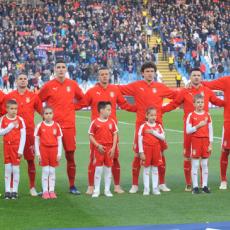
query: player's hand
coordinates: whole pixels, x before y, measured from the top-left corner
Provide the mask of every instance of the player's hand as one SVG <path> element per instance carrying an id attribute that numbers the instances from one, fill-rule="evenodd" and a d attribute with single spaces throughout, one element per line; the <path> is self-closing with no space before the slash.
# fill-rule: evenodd
<path id="1" fill-rule="evenodd" d="M 11 122 L 13 123 L 15 128 L 17 128 L 19 125 L 18 121 L 13 121 L 15 122 Z"/>
<path id="2" fill-rule="evenodd" d="M 153 130 L 149 129 L 148 128 L 145 132 L 145 133 L 152 134 L 153 134 Z"/>
<path id="3" fill-rule="evenodd" d="M 57 155 L 57 161 L 58 163 L 61 159 L 61 156 L 59 155 Z"/>
<path id="4" fill-rule="evenodd" d="M 212 144 L 210 143 L 208 147 L 208 152 L 211 152 L 212 150 Z"/>
<path id="5" fill-rule="evenodd" d="M 114 157 L 115 153 L 115 148 L 111 148 L 111 150 L 109 151 L 109 155 L 112 159 Z"/>
<path id="6" fill-rule="evenodd" d="M 97 147 L 97 148 L 100 153 L 104 153 L 105 151 L 105 150 L 104 146 L 99 144 Z"/>
<path id="7" fill-rule="evenodd" d="M 206 118 L 205 120 L 201 121 L 198 125 L 197 128 L 200 128 L 208 124 L 206 123 L 208 122 Z"/>
<path id="8" fill-rule="evenodd" d="M 23 153 L 19 153 L 18 151 L 18 156 L 20 159 L 23 155 Z"/>
<path id="9" fill-rule="evenodd" d="M 41 156 L 39 155 L 37 155 L 39 163 L 40 161 L 41 163 Z"/>
<path id="10" fill-rule="evenodd" d="M 140 157 L 141 160 L 144 161 L 146 160 L 144 153 L 139 153 Z"/>

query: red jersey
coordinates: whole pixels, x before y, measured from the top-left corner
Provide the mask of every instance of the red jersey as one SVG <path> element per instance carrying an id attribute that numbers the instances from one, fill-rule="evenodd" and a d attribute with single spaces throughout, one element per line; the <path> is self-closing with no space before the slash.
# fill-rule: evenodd
<path id="1" fill-rule="evenodd" d="M 209 102 L 210 102 L 215 105 L 220 106 L 224 106 L 225 102 L 217 97 L 216 94 L 206 87 L 201 85 L 199 88 L 192 87 L 190 88 L 186 88 L 180 91 L 175 99 L 170 103 L 162 108 L 162 112 L 168 112 L 176 108 L 182 104 L 183 104 L 184 114 L 184 121 L 186 121 L 188 114 L 194 111 L 195 110 L 194 105 L 194 96 L 198 94 L 200 94 L 204 96 L 204 109 L 207 113 L 209 110 Z"/>
<path id="2" fill-rule="evenodd" d="M 34 136 L 38 136 L 40 139 L 40 144 L 44 146 L 53 147 L 58 146 L 58 139 L 56 139 L 60 136 L 62 136 L 62 132 L 60 127 L 58 123 L 54 122 L 51 124 L 47 124 L 43 121 L 44 122 L 40 122 L 37 126 L 34 133 Z"/>
<path id="3" fill-rule="evenodd" d="M 23 128 L 25 131 L 25 124 L 23 119 L 19 116 L 17 116 L 13 119 L 8 118 L 7 115 L 5 115 L 1 118 L 0 123 L 0 129 L 4 129 L 8 127 L 9 124 L 16 121 L 18 122 L 18 126 L 13 128 L 10 132 L 6 133 L 3 138 L 4 144 L 17 145 L 19 146 L 21 138 L 22 138 L 21 131 Z M 24 150 L 24 145 L 23 148 Z M 23 138 L 25 138 L 24 136 Z"/>
<path id="4" fill-rule="evenodd" d="M 212 121 L 210 115 L 206 112 L 205 111 L 202 113 L 198 113 L 194 111 L 195 112 L 190 113 L 187 118 L 186 125 L 186 130 L 188 133 L 189 129 L 194 128 L 193 132 L 189 132 L 195 137 L 206 137 L 208 138 L 213 135 L 212 132 L 210 134 L 210 129 L 212 125 Z M 198 125 L 201 121 L 205 121 L 203 120 L 207 120 L 207 125 L 204 126 L 196 130 L 194 126 Z"/>
<path id="5" fill-rule="evenodd" d="M 154 134 L 146 133 L 146 130 L 153 130 L 160 134 L 164 134 L 164 132 L 162 126 L 158 123 L 156 123 L 152 125 L 147 122 L 143 124 L 140 127 L 138 134 L 139 138 L 141 136 L 143 138 L 142 143 L 145 145 L 151 146 L 157 144 L 157 143 L 160 144 L 160 139 L 153 135 Z M 141 149 L 141 146 L 138 147 Z"/>
<path id="6" fill-rule="evenodd" d="M 224 121 L 226 122 L 230 122 L 230 76 L 226 76 L 228 77 L 223 77 L 216 80 L 215 80 L 208 82 L 203 82 L 203 84 L 213 90 L 220 90 L 224 92 L 224 99 L 225 103 L 224 108 Z"/>
<path id="7" fill-rule="evenodd" d="M 141 80 L 129 84 L 127 85 L 123 85 L 119 86 L 119 88 L 122 94 L 125 95 L 133 96 L 134 98 L 137 109 L 136 116 L 136 125 L 141 125 L 144 121 L 145 123 L 146 110 L 147 108 L 152 106 L 156 108 L 157 110 L 157 121 L 161 123 L 162 123 L 162 114 L 161 109 L 163 101 L 163 98 L 173 98 L 176 96 L 177 92 L 169 88 L 163 84 L 161 83 L 155 82 L 151 82 L 149 85 L 145 80 Z"/>
<path id="8" fill-rule="evenodd" d="M 54 114 L 54 120 L 60 124 L 61 128 L 74 128 L 75 126 L 75 108 L 76 100 L 81 100 L 83 97 L 83 93 L 79 86 L 78 86 L 77 82 L 66 78 L 63 83 L 61 82 L 56 79 L 54 79 L 48 82 L 42 87 L 40 93 L 39 91 L 39 96 L 42 101 L 42 102 L 46 102 L 49 106 L 53 108 Z"/>
<path id="9" fill-rule="evenodd" d="M 76 109 L 79 109 L 83 107 L 91 106 L 91 120 L 95 120 L 99 115 L 97 108 L 98 102 L 103 101 L 107 101 L 111 102 L 111 113 L 110 117 L 117 122 L 116 113 L 116 109 L 117 105 L 121 107 L 121 109 L 128 110 L 126 111 L 135 112 L 136 110 L 136 106 L 129 104 L 125 99 L 116 85 L 109 84 L 106 88 L 102 87 L 100 83 L 97 83 L 94 87 L 90 88 L 86 93 L 84 99 L 81 101 L 76 105 Z"/>
<path id="10" fill-rule="evenodd" d="M 92 121 L 88 132 L 89 134 L 94 136 L 95 140 L 100 144 L 105 145 L 113 144 L 113 137 L 114 133 L 118 132 L 118 129 L 116 124 L 114 120 L 110 118 L 104 121 L 99 118 L 96 119 Z"/>
<path id="11" fill-rule="evenodd" d="M 19 93 L 18 90 L 15 90 L 9 93 L 10 94 L 5 95 L 4 100 L 4 106 L 3 110 L 5 111 L 6 107 L 6 102 L 11 99 L 15 100 L 18 104 L 18 110 L 17 114 L 24 119 L 26 127 L 26 130 L 27 134 L 33 134 L 35 125 L 34 122 L 34 115 L 35 111 L 36 111 L 41 114 L 42 112 L 42 103 L 37 94 L 28 90 L 27 90 L 22 94 Z"/>

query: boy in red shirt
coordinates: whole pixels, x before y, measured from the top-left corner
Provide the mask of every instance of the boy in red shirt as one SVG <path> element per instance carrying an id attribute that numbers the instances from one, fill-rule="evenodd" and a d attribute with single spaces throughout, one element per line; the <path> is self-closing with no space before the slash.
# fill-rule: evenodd
<path id="1" fill-rule="evenodd" d="M 204 109 L 204 96 L 200 94 L 194 95 L 194 103 L 195 111 L 189 114 L 186 123 L 186 130 L 187 134 L 191 134 L 191 147 L 192 169 L 192 175 L 193 189 L 192 194 L 199 194 L 198 181 L 198 170 L 200 163 L 201 158 L 202 176 L 202 191 L 205 193 L 211 193 L 207 185 L 208 183 L 208 159 L 210 156 L 212 148 L 213 137 L 213 133 L 212 122 L 210 115 Z"/>
<path id="2" fill-rule="evenodd" d="M 42 182 L 43 194 L 42 199 L 53 199 L 57 198 L 57 197 L 54 191 L 55 183 L 55 168 L 60 160 L 62 151 L 62 132 L 59 124 L 53 121 L 53 110 L 49 107 L 45 107 L 43 113 L 44 121 L 38 124 L 36 128 L 34 136 L 35 136 L 35 148 L 36 154 L 42 167 Z"/>
<path id="3" fill-rule="evenodd" d="M 90 142 L 95 146 L 93 155 L 95 159 L 93 161 L 95 165 L 94 184 L 94 191 L 92 197 L 99 197 L 100 193 L 100 187 L 101 177 L 104 167 L 105 187 L 104 194 L 108 197 L 112 197 L 113 195 L 110 190 L 111 181 L 112 177 L 112 173 L 111 168 L 113 164 L 113 160 L 117 143 L 118 135 L 117 136 L 118 129 L 114 120 L 109 117 L 111 113 L 111 102 L 102 101 L 98 103 L 99 118 L 92 121 L 89 130 L 89 134 Z"/>
<path id="4" fill-rule="evenodd" d="M 149 107 L 146 112 L 146 116 L 147 120 L 142 126 L 141 124 L 138 134 L 138 142 L 140 159 L 141 159 L 144 167 L 143 174 L 144 186 L 144 190 L 143 195 L 149 195 L 150 193 L 149 183 L 150 171 L 151 169 L 152 177 L 152 183 L 153 191 L 152 191 L 154 195 L 160 195 L 160 192 L 158 186 L 158 167 L 163 163 L 162 156 L 161 144 L 160 141 L 165 141 L 165 137 L 164 132 L 162 126 L 158 123 L 156 123 L 157 113 L 156 109 L 152 107 Z"/>
<path id="5" fill-rule="evenodd" d="M 7 113 L 1 118 L 0 123 L 0 135 L 4 135 L 3 140 L 4 155 L 5 173 L 5 199 L 18 199 L 18 189 L 20 173 L 19 170 L 20 160 L 23 154 L 26 138 L 26 132 L 24 120 L 21 117 L 17 116 L 17 112 L 18 106 L 16 100 L 7 100 L 6 107 Z M 12 185 L 13 185 L 11 194 L 11 178 L 13 175 Z"/>

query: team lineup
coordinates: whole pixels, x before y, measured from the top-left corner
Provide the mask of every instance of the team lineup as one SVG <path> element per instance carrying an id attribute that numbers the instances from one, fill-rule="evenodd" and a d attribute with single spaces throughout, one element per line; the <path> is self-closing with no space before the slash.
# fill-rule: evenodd
<path id="1" fill-rule="evenodd" d="M 103 67 L 98 72 L 98 83 L 84 94 L 78 85 L 76 81 L 66 78 L 67 66 L 63 60 L 57 60 L 55 67 L 55 74 L 56 78 L 46 83 L 37 94 L 28 90 L 28 78 L 26 74 L 22 73 L 18 75 L 16 82 L 17 89 L 5 95 L 0 91 L 1 114 L 0 127 L 0 133 L 3 137 L 3 145 L 5 172 L 5 199 L 17 199 L 20 176 L 20 161 L 23 155 L 28 165 L 29 187 L 31 196 L 38 196 L 35 181 L 36 172 L 35 161 L 35 155 L 39 160 L 39 164 L 42 168 L 42 199 L 54 199 L 58 197 L 55 191 L 55 168 L 59 165 L 63 145 L 67 166 L 67 172 L 69 183 L 69 192 L 76 195 L 81 195 L 75 184 L 76 168 L 74 153 L 76 149 L 76 134 L 75 111 L 87 107 L 91 107 L 91 123 L 88 131 L 90 143 L 90 156 L 88 168 L 88 189 L 85 193 L 95 198 L 100 196 L 100 190 L 101 178 L 104 171 L 105 186 L 104 191 L 105 196 L 113 197 L 110 188 L 113 176 L 115 193 L 125 193 L 120 184 L 119 139 L 119 132 L 117 126 L 118 121 L 116 115 L 117 106 L 127 111 L 136 113 L 136 118 L 133 147 L 134 157 L 132 164 L 132 186 L 128 193 L 137 193 L 139 189 L 139 176 L 141 167 L 143 167 L 143 180 L 144 186 L 143 195 L 150 195 L 150 176 L 152 180 L 152 194 L 157 195 L 170 191 L 165 182 L 166 162 L 164 151 L 167 147 L 162 119 L 164 113 L 168 112 L 183 104 L 184 114 L 184 163 L 185 191 L 199 194 L 200 190 L 205 193 L 210 193 L 208 186 L 208 162 L 212 149 L 213 135 L 212 120 L 208 112 L 210 101 L 213 105 L 224 107 L 224 122 L 222 142 L 222 151 L 220 159 L 220 174 L 221 178 L 220 189 L 227 189 L 227 179 L 226 175 L 228 163 L 230 131 L 230 90 L 230 79 L 225 77 L 209 82 L 202 81 L 202 75 L 199 68 L 192 69 L 190 76 L 190 86 L 179 91 L 169 88 L 163 84 L 153 81 L 154 75 L 157 70 L 156 65 L 150 62 L 142 64 L 141 71 L 143 79 L 126 85 L 114 85 L 109 83 L 110 78 L 108 69 Z M 43 121 L 35 127 L 34 121 L 35 111 L 43 117 Z M 224 100 L 219 99 L 212 90 L 220 90 L 224 92 Z M 123 96 L 130 96 L 134 98 L 135 104 L 129 104 Z M 170 103 L 163 107 L 163 98 L 173 99 Z M 201 174 L 201 187 L 198 182 L 198 172 L 200 168 Z"/>

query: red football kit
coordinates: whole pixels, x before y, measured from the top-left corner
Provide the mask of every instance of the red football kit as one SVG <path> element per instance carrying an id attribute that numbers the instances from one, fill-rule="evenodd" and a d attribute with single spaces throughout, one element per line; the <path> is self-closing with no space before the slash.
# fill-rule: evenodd
<path id="1" fill-rule="evenodd" d="M 12 99 L 16 101 L 18 105 L 18 110 L 17 114 L 24 119 L 24 120 L 26 127 L 26 142 L 24 152 L 24 158 L 27 160 L 33 160 L 34 158 L 34 135 L 33 137 L 35 124 L 34 121 L 34 115 L 35 111 L 39 113 L 40 115 L 42 112 L 42 104 L 37 94 L 28 90 L 27 90 L 22 94 L 19 93 L 18 90 L 15 90 L 4 96 L 4 106 L 3 110 L 5 110 L 5 104 L 8 100 Z"/>
<path id="2" fill-rule="evenodd" d="M 3 104 L 5 94 L 0 90 L 0 116 L 4 115 L 3 114 L 2 107 L 2 102 Z"/>
<path id="3" fill-rule="evenodd" d="M 230 76 L 225 76 L 227 77 L 222 77 L 212 81 L 208 82 L 203 82 L 203 84 L 213 90 L 220 90 L 224 92 L 224 99 L 225 103 L 224 110 L 224 123 L 223 127 L 222 144 L 222 151 L 220 161 L 221 181 L 227 181 L 227 175 L 226 177 L 228 164 L 228 159 L 230 147 Z"/>
<path id="4" fill-rule="evenodd" d="M 164 133 L 163 129 L 161 125 L 157 123 L 153 124 L 150 124 L 147 122 L 140 126 L 140 128 L 138 134 L 139 152 L 141 153 L 143 152 L 145 156 L 145 161 L 143 165 L 144 167 L 155 166 L 155 167 L 159 166 L 163 163 L 162 160 L 162 154 L 160 142 L 160 139 L 153 135 L 154 134 L 146 133 L 147 130 L 153 130 L 160 134 L 162 134 Z"/>
<path id="5" fill-rule="evenodd" d="M 75 117 L 75 105 L 77 100 L 81 100 L 83 97 L 83 93 L 76 81 L 65 78 L 63 82 L 61 82 L 57 79 L 54 79 L 48 82 L 42 87 L 40 93 L 39 91 L 39 96 L 42 102 L 46 102 L 48 106 L 52 107 L 54 114 L 54 121 L 58 122 L 61 127 L 63 135 L 62 139 L 65 152 L 65 156 L 67 161 L 67 170 L 69 181 L 70 187 L 73 187 L 74 185 L 76 171 L 76 167 L 74 159 L 74 152 L 76 148 L 76 140 Z"/>
<path id="6" fill-rule="evenodd" d="M 194 111 L 194 96 L 198 94 L 202 94 L 204 97 L 204 109 L 207 113 L 209 110 L 209 102 L 210 102 L 215 105 L 219 106 L 223 106 L 224 105 L 224 101 L 218 98 L 215 94 L 215 93 L 206 87 L 205 87 L 201 85 L 197 88 L 194 87 L 183 89 L 180 91 L 175 99 L 167 105 L 162 108 L 162 112 L 168 112 L 176 108 L 182 104 L 183 104 L 184 114 L 184 151 L 183 153 L 185 158 L 190 158 L 191 154 L 191 135 L 186 133 L 186 120 L 188 116 L 188 114 Z M 184 172 L 186 183 L 187 185 L 191 185 L 191 161 L 188 159 L 184 159 Z"/>
<path id="7" fill-rule="evenodd" d="M 188 115 L 186 123 L 186 131 L 187 133 L 191 133 L 191 158 L 208 158 L 210 155 L 210 151 L 209 153 L 208 149 L 210 142 L 213 142 L 213 134 L 212 121 L 210 115 L 206 112 L 205 111 L 201 113 L 193 112 Z M 194 127 L 197 125 L 202 121 L 206 121 L 204 120 L 208 121 L 206 125 L 197 129 Z"/>
<path id="8" fill-rule="evenodd" d="M 23 153 L 25 144 L 26 134 L 25 124 L 23 119 L 21 117 L 17 116 L 16 117 L 12 119 L 5 115 L 1 118 L 0 123 L 0 129 L 4 129 L 8 127 L 12 122 L 17 122 L 18 124 L 17 126 L 12 128 L 9 132 L 5 133 L 3 138 L 4 158 L 4 164 L 20 165 L 20 159 L 18 155 L 18 153 L 24 154 Z"/>
<path id="9" fill-rule="evenodd" d="M 89 134 L 94 136 L 94 137 L 97 142 L 105 147 L 105 151 L 103 154 L 99 152 L 97 148 L 95 147 L 93 151 L 94 161 L 93 161 L 95 166 L 102 166 L 104 165 L 108 167 L 112 167 L 113 163 L 113 158 L 109 157 L 109 152 L 111 149 L 113 145 L 113 138 L 114 134 L 118 132 L 118 129 L 116 124 L 114 120 L 110 118 L 106 120 L 102 120 L 98 118 L 92 121 L 88 132 Z"/>
<path id="10" fill-rule="evenodd" d="M 145 122 L 146 110 L 148 107 L 152 107 L 156 108 L 157 112 L 157 122 L 162 123 L 162 114 L 161 109 L 163 101 L 163 98 L 175 98 L 177 92 L 169 88 L 162 83 L 154 82 L 148 83 L 144 80 L 140 80 L 126 85 L 120 85 L 119 88 L 123 95 L 133 96 L 134 98 L 137 109 L 136 116 L 136 123 L 134 141 L 134 150 L 137 154 L 139 152 L 138 145 L 138 132 L 141 125 Z M 138 185 L 138 180 L 140 169 L 140 158 L 135 155 L 132 167 L 133 181 L 133 185 Z M 165 167 L 165 159 L 163 155 L 163 164 L 159 168 L 159 183 L 164 185 Z M 162 144 L 162 149 L 164 149 L 164 144 Z"/>
<path id="11" fill-rule="evenodd" d="M 112 118 L 117 124 L 117 120 L 116 113 L 117 105 L 122 109 L 132 112 L 136 112 L 136 106 L 134 105 L 129 104 L 125 99 L 116 85 L 110 84 L 109 83 L 107 87 L 103 87 L 100 83 L 97 83 L 94 87 L 90 88 L 86 93 L 83 100 L 82 100 L 76 105 L 76 109 L 81 109 L 81 108 L 90 106 L 91 108 L 91 120 L 95 120 L 99 115 L 97 108 L 98 102 L 103 101 L 107 101 L 111 102 L 111 113 L 110 118 Z M 115 153 L 112 170 L 115 185 L 119 185 L 120 183 L 120 173 L 119 152 L 119 148 L 117 145 L 115 152 Z M 94 180 L 94 171 L 95 171 L 93 163 L 94 156 L 92 155 L 94 151 L 94 145 L 90 144 L 90 160 L 88 168 L 88 180 L 89 186 L 93 186 Z"/>
<path id="12" fill-rule="evenodd" d="M 43 166 L 50 166 L 54 167 L 58 166 L 57 156 L 58 154 L 58 137 L 62 137 L 62 132 L 60 127 L 58 123 L 54 122 L 51 124 L 47 124 L 43 121 L 37 125 L 34 135 L 36 137 L 34 138 L 39 137 L 39 147 L 41 159 L 40 165 Z"/>

